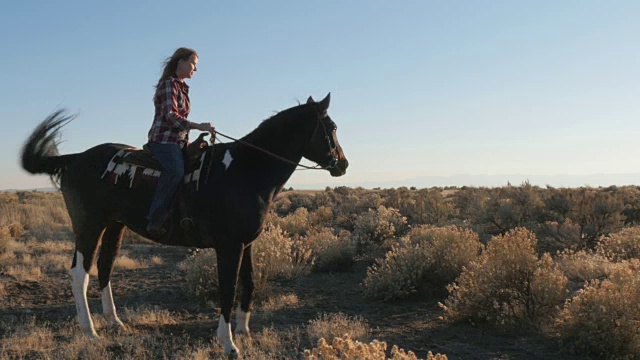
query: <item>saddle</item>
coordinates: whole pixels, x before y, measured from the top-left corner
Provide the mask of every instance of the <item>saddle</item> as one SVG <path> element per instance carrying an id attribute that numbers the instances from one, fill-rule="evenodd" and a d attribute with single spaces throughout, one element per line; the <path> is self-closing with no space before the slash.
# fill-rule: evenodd
<path id="1" fill-rule="evenodd" d="M 201 133 L 198 138 L 183 148 L 182 150 L 185 161 L 185 173 L 190 173 L 200 166 L 200 160 L 203 150 L 208 146 L 208 142 L 203 138 L 208 135 L 208 133 Z M 142 150 L 135 151 L 131 151 L 126 157 L 122 157 L 118 159 L 114 159 L 116 164 L 128 163 L 129 164 L 160 171 L 161 167 L 160 163 L 154 158 L 149 148 L 148 144 L 144 144 Z"/>

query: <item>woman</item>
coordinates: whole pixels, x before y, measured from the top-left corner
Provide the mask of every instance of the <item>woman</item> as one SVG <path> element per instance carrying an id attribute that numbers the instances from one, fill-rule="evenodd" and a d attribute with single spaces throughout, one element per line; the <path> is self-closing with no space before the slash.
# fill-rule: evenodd
<path id="1" fill-rule="evenodd" d="M 154 96 L 155 114 L 152 126 L 148 134 L 149 147 L 154 157 L 160 162 L 162 169 L 158 184 L 147 217 L 148 222 L 147 230 L 150 234 L 158 236 L 164 235 L 163 224 L 167 217 L 169 208 L 184 176 L 184 161 L 181 149 L 187 144 L 189 130 L 194 129 L 209 132 L 213 135 L 215 130 L 211 123 L 195 123 L 187 120 L 191 107 L 189 96 L 189 86 L 183 81 L 193 76 L 197 69 L 198 55 L 193 49 L 185 48 L 178 48 L 171 57 L 166 59 L 163 72 L 156 86 L 156 91 Z"/>

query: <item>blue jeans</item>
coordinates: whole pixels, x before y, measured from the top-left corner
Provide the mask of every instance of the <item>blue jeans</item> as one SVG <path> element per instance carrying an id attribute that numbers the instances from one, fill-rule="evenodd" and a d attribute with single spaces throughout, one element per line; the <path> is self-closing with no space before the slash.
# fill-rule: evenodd
<path id="1" fill-rule="evenodd" d="M 157 224 L 163 220 L 169 209 L 178 189 L 184 178 L 184 158 L 179 144 L 166 144 L 154 142 L 149 142 L 149 147 L 153 156 L 160 162 L 162 168 L 153 200 L 152 200 L 147 218 L 150 224 Z"/>

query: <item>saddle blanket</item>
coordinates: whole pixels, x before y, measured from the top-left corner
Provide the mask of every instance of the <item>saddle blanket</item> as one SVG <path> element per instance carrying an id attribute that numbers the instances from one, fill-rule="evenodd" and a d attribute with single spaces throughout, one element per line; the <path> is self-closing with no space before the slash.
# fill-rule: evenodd
<path id="1" fill-rule="evenodd" d="M 105 170 L 101 177 L 114 184 L 121 184 L 132 189 L 141 186 L 147 186 L 151 183 L 156 183 L 162 171 L 149 167 L 127 161 L 127 157 L 136 152 L 141 151 L 141 149 L 132 147 L 119 150 L 111 159 L 107 165 Z M 184 175 L 184 184 L 194 184 L 196 192 L 198 190 L 200 177 L 204 166 L 204 160 L 206 152 L 202 152 L 201 156 L 195 165 L 193 169 L 187 171 L 190 171 Z"/>

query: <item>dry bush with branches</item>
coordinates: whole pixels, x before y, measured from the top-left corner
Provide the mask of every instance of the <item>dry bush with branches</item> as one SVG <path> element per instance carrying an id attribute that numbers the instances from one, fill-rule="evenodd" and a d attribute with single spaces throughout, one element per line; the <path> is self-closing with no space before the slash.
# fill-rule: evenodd
<path id="1" fill-rule="evenodd" d="M 504 235 L 493 237 L 478 260 L 472 263 L 461 274 L 454 284 L 448 286 L 450 295 L 442 306 L 450 319 L 463 319 L 470 318 L 476 321 L 486 321 L 493 324 L 507 326 L 540 324 L 554 315 L 558 306 L 564 302 L 568 280 L 548 253 L 539 258 L 536 252 L 536 236 L 530 231 L 523 228 L 517 228 Z"/>
<path id="2" fill-rule="evenodd" d="M 598 253 L 588 250 L 582 250 L 578 251 L 572 250 L 564 250 L 557 253 L 555 260 L 569 280 L 576 282 L 582 282 L 595 279 L 602 279 L 606 277 L 606 273 L 613 264 L 610 260 Z"/>
<path id="3" fill-rule="evenodd" d="M 324 272 L 341 271 L 347 271 L 352 267 L 356 253 L 356 248 L 351 239 L 351 235 L 348 231 L 344 230 L 337 235 L 333 233 L 332 229 L 324 228 L 312 232 L 301 241 L 311 248 L 315 258 L 313 268 L 314 271 Z"/>
<path id="4" fill-rule="evenodd" d="M 640 259 L 640 227 L 633 227 L 631 228 L 626 228 L 618 232 L 605 236 L 601 237 L 596 247 L 596 252 L 615 262 L 633 259 Z"/>
<path id="5" fill-rule="evenodd" d="M 608 270 L 607 279 L 601 280 L 592 280 L 570 300 L 566 304 L 557 322 L 557 330 L 564 346 L 570 351 L 589 354 L 599 358 L 633 358 L 640 353 L 640 306 L 640 260 L 618 262 Z"/>
<path id="6" fill-rule="evenodd" d="M 406 232 L 408 228 L 406 220 L 397 209 L 381 206 L 374 210 L 372 208 L 367 212 L 359 216 L 356 220 L 354 230 L 352 234 L 359 251 L 362 252 L 366 249 L 372 247 L 390 247 L 390 240 L 402 235 Z"/>
<path id="7" fill-rule="evenodd" d="M 387 343 L 374 340 L 368 344 L 352 339 L 348 334 L 341 337 L 336 337 L 330 345 L 324 338 L 319 339 L 316 347 L 310 350 L 305 350 L 303 354 L 305 360 L 387 360 L 386 352 L 387 348 Z M 390 352 L 390 360 L 418 360 L 417 356 L 411 351 L 405 352 L 405 350 L 400 348 L 394 344 Z M 440 354 L 434 355 L 429 350 L 426 360 L 447 360 L 447 356 Z"/>
<path id="8" fill-rule="evenodd" d="M 367 276 L 363 282 L 365 296 L 379 298 L 386 300 L 404 298 L 421 291 L 431 286 L 442 286 L 454 280 L 468 264 L 477 259 L 482 246 L 476 233 L 451 226 L 440 228 L 421 226 L 411 230 L 408 235 L 390 250 L 383 259 L 378 259 L 367 271 Z"/>

